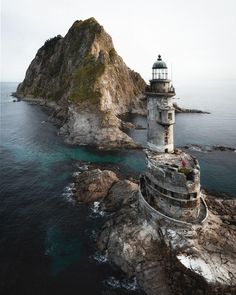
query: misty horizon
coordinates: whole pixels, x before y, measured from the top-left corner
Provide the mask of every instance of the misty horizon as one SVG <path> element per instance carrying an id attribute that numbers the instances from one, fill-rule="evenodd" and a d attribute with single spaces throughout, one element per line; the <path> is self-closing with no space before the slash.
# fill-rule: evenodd
<path id="1" fill-rule="evenodd" d="M 122 0 L 116 5 L 104 0 L 98 4 L 93 0 L 88 0 L 85 6 L 82 2 L 68 1 L 35 1 L 23 0 L 19 2 L 15 0 L 8 1 L 3 0 L 2 7 L 2 36 L 1 81 L 13 82 L 21 82 L 30 63 L 46 40 L 58 35 L 65 35 L 76 19 L 83 20 L 93 16 L 102 25 L 107 33 L 112 37 L 115 49 L 129 67 L 141 74 L 147 83 L 151 76 L 151 68 L 159 53 L 168 66 L 170 76 L 171 66 L 173 70 L 173 79 L 177 84 L 194 81 L 204 81 L 236 80 L 236 62 L 234 55 L 236 48 L 236 36 L 232 33 L 236 23 L 234 15 L 236 2 L 231 0 L 225 1 L 209 1 L 187 2 L 182 0 L 176 1 L 149 1 L 145 3 L 138 1 L 126 3 Z"/>

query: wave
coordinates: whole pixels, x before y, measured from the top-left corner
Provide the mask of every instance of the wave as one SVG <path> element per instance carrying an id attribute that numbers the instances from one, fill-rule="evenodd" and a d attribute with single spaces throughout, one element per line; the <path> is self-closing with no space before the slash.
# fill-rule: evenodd
<path id="1" fill-rule="evenodd" d="M 103 283 L 115 289 L 124 289 L 128 291 L 137 291 L 139 288 L 137 282 L 136 277 L 130 278 L 132 279 L 123 279 L 119 280 L 117 279 L 113 276 L 112 276 L 102 282 L 105 282 Z"/>
<path id="2" fill-rule="evenodd" d="M 74 198 L 73 199 L 73 195 L 75 187 L 75 183 L 69 183 L 68 186 L 65 187 L 63 191 L 62 195 L 65 200 L 73 205 L 75 205 L 76 202 Z"/>
<path id="3" fill-rule="evenodd" d="M 91 214 L 89 216 L 93 218 L 103 217 L 108 215 L 108 213 L 107 213 L 101 209 L 101 202 L 97 201 L 95 201 L 91 206 L 90 208 L 91 212 Z"/>
<path id="4" fill-rule="evenodd" d="M 108 259 L 107 251 L 105 254 L 102 254 L 102 253 L 98 251 L 94 253 L 91 257 L 91 258 L 100 264 L 107 263 Z"/>

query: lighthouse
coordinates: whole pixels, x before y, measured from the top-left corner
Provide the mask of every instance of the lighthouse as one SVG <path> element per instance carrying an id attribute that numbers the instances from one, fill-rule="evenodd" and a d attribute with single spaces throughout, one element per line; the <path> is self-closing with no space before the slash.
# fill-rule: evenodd
<path id="1" fill-rule="evenodd" d="M 152 78 L 150 81 L 150 87 L 146 93 L 147 99 L 147 117 L 148 131 L 147 144 L 149 149 L 155 152 L 164 153 L 172 153 L 174 150 L 173 125 L 175 122 L 175 114 L 173 104 L 173 98 L 175 95 L 175 90 L 170 79 L 168 79 L 168 69 L 166 63 L 162 60 L 161 55 L 158 55 L 157 61 L 153 64 L 152 69 Z"/>
<path id="2" fill-rule="evenodd" d="M 147 148 L 145 152 L 147 167 L 145 172 L 140 176 L 139 191 L 139 208 L 146 220 L 151 223 L 159 227 L 163 222 L 182 227 L 192 227 L 192 224 L 202 224 L 206 219 L 208 215 L 208 209 L 201 192 L 200 175 L 200 167 L 196 158 L 179 149 L 174 149 L 173 126 L 175 122 L 175 114 L 173 104 L 173 98 L 175 95 L 175 90 L 170 79 L 168 79 L 168 70 L 166 64 L 159 55 L 157 60 L 152 67 L 152 78 L 149 86 L 146 92 L 147 100 L 147 119 L 148 127 Z"/>

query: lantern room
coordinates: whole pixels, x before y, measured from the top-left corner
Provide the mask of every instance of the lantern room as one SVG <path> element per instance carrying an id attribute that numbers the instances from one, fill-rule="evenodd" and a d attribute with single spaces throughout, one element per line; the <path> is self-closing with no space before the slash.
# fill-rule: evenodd
<path id="1" fill-rule="evenodd" d="M 165 62 L 162 61 L 161 55 L 158 55 L 158 57 L 157 61 L 153 64 L 152 71 L 152 78 L 153 80 L 162 79 L 168 79 L 168 69 Z"/>

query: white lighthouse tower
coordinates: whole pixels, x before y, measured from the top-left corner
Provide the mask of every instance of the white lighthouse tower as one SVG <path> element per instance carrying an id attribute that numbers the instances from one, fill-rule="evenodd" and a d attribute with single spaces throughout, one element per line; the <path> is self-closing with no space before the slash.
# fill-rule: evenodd
<path id="1" fill-rule="evenodd" d="M 150 86 L 148 92 L 146 93 L 147 97 L 147 112 L 148 134 L 147 143 L 150 150 L 161 153 L 172 153 L 174 149 L 173 129 L 173 125 L 175 122 L 175 114 L 173 104 L 173 96 L 175 96 L 175 91 L 170 79 L 168 79 L 168 70 L 165 62 L 163 62 L 161 57 L 159 54 L 157 61 L 153 64 L 152 71 L 152 80 L 150 80 Z"/>
<path id="2" fill-rule="evenodd" d="M 202 224 L 206 219 L 208 215 L 207 205 L 202 197 L 200 181 L 200 167 L 196 158 L 178 149 L 174 150 L 173 133 L 173 125 L 175 121 L 175 116 L 173 104 L 173 98 L 175 91 L 168 77 L 167 67 L 159 55 L 157 61 L 153 64 L 152 71 L 152 79 L 146 93 L 148 101 L 147 106 L 148 138 L 148 149 L 145 150 L 147 166 L 145 173 L 140 178 L 139 203 L 140 210 L 147 221 L 160 227 L 160 225 L 167 223 L 177 225 L 181 227 L 192 227 L 192 224 Z"/>

